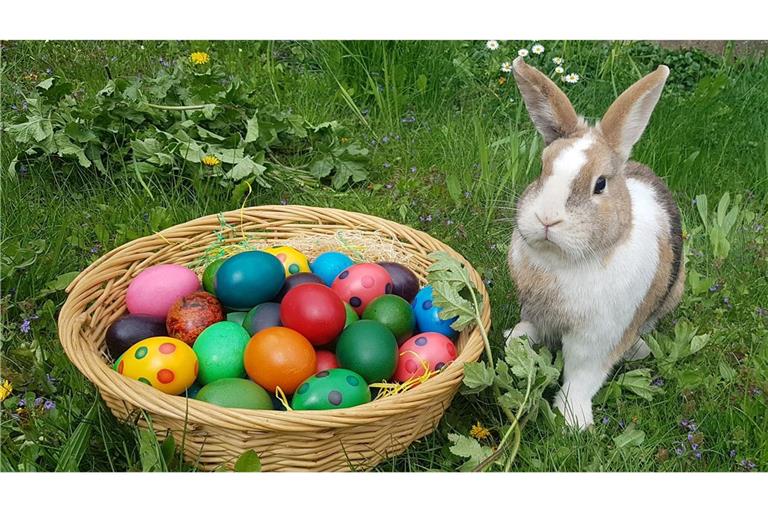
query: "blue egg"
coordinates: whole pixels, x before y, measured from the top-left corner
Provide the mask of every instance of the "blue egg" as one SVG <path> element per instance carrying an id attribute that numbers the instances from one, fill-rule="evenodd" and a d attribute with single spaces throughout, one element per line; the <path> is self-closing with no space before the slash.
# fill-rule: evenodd
<path id="1" fill-rule="evenodd" d="M 412 307 L 416 321 L 416 328 L 418 332 L 436 332 L 449 337 L 454 337 L 459 333 L 450 327 L 457 317 L 445 320 L 442 320 L 438 315 L 442 308 L 433 305 L 433 291 L 431 286 L 427 285 L 417 293 L 412 303 Z"/>
<path id="2" fill-rule="evenodd" d="M 337 252 L 325 252 L 316 257 L 310 264 L 310 268 L 312 272 L 320 277 L 326 285 L 330 287 L 335 279 L 341 272 L 354 264 L 353 260 L 347 255 Z"/>
<path id="3" fill-rule="evenodd" d="M 285 271 L 281 262 L 276 256 L 262 251 L 249 251 L 237 254 L 227 259 L 216 272 L 214 280 L 215 295 L 225 307 L 234 310 L 246 311 L 261 303 L 269 301 L 275 297 L 283 286 L 285 279 Z"/>
<path id="4" fill-rule="evenodd" d="M 191 399 L 197 398 L 196 397 L 202 386 L 199 382 L 195 381 L 186 391 L 186 396 Z"/>

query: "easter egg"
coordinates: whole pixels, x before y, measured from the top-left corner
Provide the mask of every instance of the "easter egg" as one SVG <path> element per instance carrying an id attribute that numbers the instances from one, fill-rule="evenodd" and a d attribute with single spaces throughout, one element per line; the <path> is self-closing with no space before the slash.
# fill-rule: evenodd
<path id="1" fill-rule="evenodd" d="M 209 293 L 198 290 L 177 300 L 169 311 L 166 320 L 166 326 L 169 336 L 181 340 L 190 345 L 194 344 L 198 336 L 209 326 L 225 320 L 224 311 L 219 301 Z"/>
<path id="2" fill-rule="evenodd" d="M 250 340 L 250 336 L 244 327 L 233 322 L 223 321 L 214 324 L 205 329 L 199 336 L 193 347 L 199 363 L 199 371 L 198 380 L 204 385 L 223 378 L 244 377 L 243 354 L 246 346 Z"/>
<path id="3" fill-rule="evenodd" d="M 242 324 L 251 336 L 268 327 L 281 326 L 280 317 L 280 304 L 273 302 L 265 302 L 254 307 L 246 314 Z"/>
<path id="4" fill-rule="evenodd" d="M 274 409 L 270 395 L 259 385 L 247 379 L 239 378 L 224 378 L 210 383 L 204 386 L 198 393 L 196 397 L 199 400 L 224 407 L 233 408 L 263 410 L 270 410 Z"/>
<path id="5" fill-rule="evenodd" d="M 142 270 L 130 283 L 127 289 L 125 301 L 128 311 L 132 314 L 143 314 L 161 318 L 165 318 L 172 305 L 180 298 L 200 289 L 200 283 L 195 273 L 191 270 L 183 266 L 175 264 L 160 264 Z"/>
<path id="6" fill-rule="evenodd" d="M 370 263 L 360 263 L 352 266 L 340 273 L 332 284 L 332 288 L 342 300 L 349 303 L 355 310 L 358 315 L 362 314 L 366 306 L 375 298 L 392 292 L 392 282 L 390 276 L 384 268 L 376 264 Z"/>
<path id="7" fill-rule="evenodd" d="M 304 381 L 298 388 L 293 397 L 291 405 L 294 410 L 322 410 L 348 408 L 366 403 L 371 400 L 371 394 L 366 382 L 361 376 L 347 369 L 337 368 L 318 372 Z"/>
<path id="8" fill-rule="evenodd" d="M 185 393 L 186 397 L 192 399 L 196 398 L 197 395 L 200 390 L 203 386 L 198 381 L 194 381 L 186 391 Z"/>
<path id="9" fill-rule="evenodd" d="M 446 336 L 455 337 L 458 333 L 450 326 L 456 319 L 456 317 L 445 320 L 441 319 L 438 314 L 442 309 L 433 305 L 433 288 L 429 285 L 421 289 L 417 294 L 413 301 L 412 306 L 416 322 L 416 328 L 417 332 L 437 332 Z"/>
<path id="10" fill-rule="evenodd" d="M 360 319 L 358 315 L 352 306 L 349 303 L 345 302 L 344 303 L 346 315 L 345 325 L 344 326 L 345 328 L 352 323 L 357 321 Z"/>
<path id="11" fill-rule="evenodd" d="M 332 251 L 323 253 L 316 257 L 310 264 L 311 271 L 320 277 L 325 284 L 330 287 L 335 279 L 341 272 L 354 264 L 353 260 L 348 256 L 342 253 Z"/>
<path id="12" fill-rule="evenodd" d="M 339 337 L 336 347 L 336 354 L 340 367 L 349 369 L 361 375 L 369 383 L 378 382 L 390 378 L 396 369 L 398 353 L 397 341 L 391 331 L 381 323 L 371 320 L 360 320 L 345 328 Z"/>
<path id="13" fill-rule="evenodd" d="M 280 302 L 288 292 L 299 285 L 311 283 L 324 285 L 322 279 L 318 276 L 312 273 L 306 272 L 301 272 L 287 277 L 283 286 L 277 296 L 275 301 Z"/>
<path id="14" fill-rule="evenodd" d="M 316 353 L 316 372 L 317 372 L 334 368 L 338 368 L 339 366 L 337 359 L 334 353 L 330 351 L 324 350 L 317 350 Z"/>
<path id="15" fill-rule="evenodd" d="M 221 266 L 226 260 L 226 258 L 220 258 L 207 265 L 203 273 L 202 280 L 203 289 L 208 293 L 215 294 L 215 277 L 216 273 Z"/>
<path id="16" fill-rule="evenodd" d="M 247 344 L 243 357 L 246 371 L 250 378 L 273 394 L 279 386 L 285 394 L 292 394 L 299 384 L 315 372 L 316 364 L 316 356 L 312 344 L 301 334 L 287 327 L 270 327 L 256 333 Z"/>
<path id="17" fill-rule="evenodd" d="M 285 278 L 283 266 L 275 256 L 262 251 L 249 251 L 237 254 L 227 259 L 216 272 L 214 280 L 216 295 L 223 305 L 233 310 L 249 310 L 258 304 L 272 300 L 277 294 L 283 285 Z"/>
<path id="18" fill-rule="evenodd" d="M 299 286 L 289 291 L 283 299 L 280 305 L 280 320 L 284 326 L 295 330 L 303 335 L 314 345 L 321 345 L 333 341 L 344 328 L 346 317 L 346 312 L 342 302 L 334 291 L 322 284 L 311 283 Z"/>
<path id="19" fill-rule="evenodd" d="M 278 246 L 273 248 L 264 249 L 264 251 L 273 255 L 278 259 L 284 268 L 285 276 L 288 277 L 288 276 L 302 272 L 311 272 L 307 258 L 300 251 L 288 246 Z"/>
<path id="20" fill-rule="evenodd" d="M 391 294 L 381 296 L 373 300 L 366 308 L 362 316 L 363 319 L 378 321 L 391 330 L 395 337 L 399 345 L 412 335 L 415 328 L 415 319 L 411 306 L 406 300 L 399 296 Z"/>
<path id="21" fill-rule="evenodd" d="M 226 314 L 226 320 L 229 321 L 240 324 L 242 325 L 245 318 L 247 314 L 245 311 L 232 311 Z"/>
<path id="22" fill-rule="evenodd" d="M 110 325 L 106 332 L 106 345 L 108 353 L 113 360 L 117 358 L 129 348 L 136 343 L 147 338 L 158 336 L 166 336 L 167 332 L 164 319 L 146 315 L 136 315 L 128 314 L 119 318 Z"/>
<path id="23" fill-rule="evenodd" d="M 416 275 L 404 265 L 394 262 L 379 262 L 378 264 L 384 268 L 389 274 L 393 282 L 392 294 L 400 296 L 408 302 L 412 302 L 419 290 L 419 281 Z"/>
<path id="24" fill-rule="evenodd" d="M 176 395 L 185 391 L 196 379 L 198 372 L 198 364 L 197 357 L 191 347 L 182 341 L 167 336 L 159 336 L 143 340 L 133 345 L 115 362 L 114 369 L 122 375 L 140 381 L 166 393 Z"/>
<path id="25" fill-rule="evenodd" d="M 423 376 L 426 371 L 425 365 L 431 371 L 437 371 L 456 359 L 457 351 L 453 341 L 443 334 L 432 332 L 424 332 L 411 337 L 402 344 L 399 350 L 399 356 L 397 368 L 394 375 L 395 381 L 404 382 L 411 378 Z"/>

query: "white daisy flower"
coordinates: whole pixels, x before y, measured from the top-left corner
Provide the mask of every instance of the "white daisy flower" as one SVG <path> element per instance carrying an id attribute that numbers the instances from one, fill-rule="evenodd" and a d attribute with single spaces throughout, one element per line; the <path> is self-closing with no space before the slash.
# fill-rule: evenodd
<path id="1" fill-rule="evenodd" d="M 238 52 L 241 53 L 243 51 L 242 48 L 238 48 Z"/>
<path id="2" fill-rule="evenodd" d="M 564 60 L 560 57 L 556 57 L 552 58 L 552 61 L 555 65 L 560 66 L 563 64 Z"/>
<path id="3" fill-rule="evenodd" d="M 527 49 L 523 48 L 518 50 L 518 56 L 523 57 L 527 57 L 529 53 L 529 52 Z"/>
<path id="4" fill-rule="evenodd" d="M 512 70 L 512 66 L 510 62 L 503 62 L 501 66 L 501 71 L 507 73 L 511 72 Z"/>
<path id="5" fill-rule="evenodd" d="M 580 78 L 580 76 L 576 73 L 571 73 L 562 77 L 562 80 L 568 83 L 569 83 L 573 84 L 578 82 Z"/>
<path id="6" fill-rule="evenodd" d="M 557 66 L 554 71 L 556 72 L 554 73 L 560 74 L 564 73 L 564 68 L 561 66 Z"/>
<path id="7" fill-rule="evenodd" d="M 536 44 L 532 46 L 531 51 L 533 53 L 538 55 L 543 53 L 545 50 L 544 46 L 540 44 Z"/>
<path id="8" fill-rule="evenodd" d="M 499 45 L 498 41 L 494 40 L 488 40 L 486 43 L 486 48 L 489 50 L 493 51 L 498 49 Z"/>
<path id="9" fill-rule="evenodd" d="M 143 50 L 146 48 L 144 47 L 146 46 L 142 45 L 140 47 L 141 50 Z"/>

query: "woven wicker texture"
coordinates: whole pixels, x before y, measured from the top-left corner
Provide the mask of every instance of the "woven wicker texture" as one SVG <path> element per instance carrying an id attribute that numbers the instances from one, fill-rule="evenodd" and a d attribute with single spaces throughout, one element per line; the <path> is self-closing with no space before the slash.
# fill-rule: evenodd
<path id="1" fill-rule="evenodd" d="M 413 441 L 433 431 L 462 381 L 464 362 L 477 360 L 484 347 L 478 326 L 466 329 L 458 338 L 458 360 L 427 381 L 404 393 L 352 408 L 333 411 L 257 411 L 224 408 L 203 402 L 165 394 L 137 381 L 125 377 L 112 370 L 105 352 L 104 334 L 111 323 L 125 313 L 125 293 L 130 280 L 146 267 L 162 263 L 176 263 L 196 267 L 208 247 L 222 240 L 222 219 L 233 228 L 225 231 L 224 244 L 238 244 L 249 238 L 258 245 L 293 244 L 310 257 L 330 249 L 350 250 L 344 240 L 353 240 L 358 247 L 368 245 L 390 260 L 405 263 L 424 281 L 430 251 L 443 250 L 465 264 L 483 300 L 482 322 L 487 330 L 491 327 L 489 298 L 478 273 L 460 254 L 425 233 L 377 217 L 333 209 L 298 206 L 259 206 L 203 217 L 136 240 L 107 253 L 82 272 L 67 289 L 69 296 L 59 315 L 59 336 L 67 356 L 96 387 L 116 417 L 145 426 L 144 409 L 159 437 L 173 435 L 178 446 L 183 446 L 186 460 L 208 470 L 232 466 L 241 453 L 252 448 L 261 458 L 263 471 L 336 471 L 368 469 L 384 459 L 403 452 Z M 371 257 L 370 251 L 362 250 L 362 256 Z"/>

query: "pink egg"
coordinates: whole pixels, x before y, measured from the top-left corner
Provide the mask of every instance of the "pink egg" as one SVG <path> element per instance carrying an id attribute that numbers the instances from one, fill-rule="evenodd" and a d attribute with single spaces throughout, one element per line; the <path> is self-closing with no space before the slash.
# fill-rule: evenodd
<path id="1" fill-rule="evenodd" d="M 335 354 L 329 351 L 323 350 L 317 350 L 316 353 L 316 372 L 336 368 L 340 368 Z"/>
<path id="2" fill-rule="evenodd" d="M 200 282 L 195 273 L 191 270 L 183 266 L 175 264 L 161 264 L 144 269 L 129 284 L 126 295 L 126 303 L 128 311 L 132 314 L 143 314 L 161 318 L 165 317 L 173 304 L 180 298 L 200 289 Z"/>
<path id="3" fill-rule="evenodd" d="M 362 314 L 368 304 L 374 299 L 382 295 L 392 293 L 393 287 L 391 276 L 384 268 L 377 264 L 371 263 L 360 263 L 343 270 L 332 283 L 332 290 L 345 302 L 349 303 L 358 315 Z"/>
<path id="4" fill-rule="evenodd" d="M 404 382 L 411 378 L 422 376 L 425 372 L 425 363 L 431 372 L 439 370 L 456 359 L 457 353 L 455 345 L 449 338 L 442 334 L 434 332 L 424 332 L 411 337 L 400 346 L 399 353 L 398 365 L 393 378 L 399 382 Z"/>

